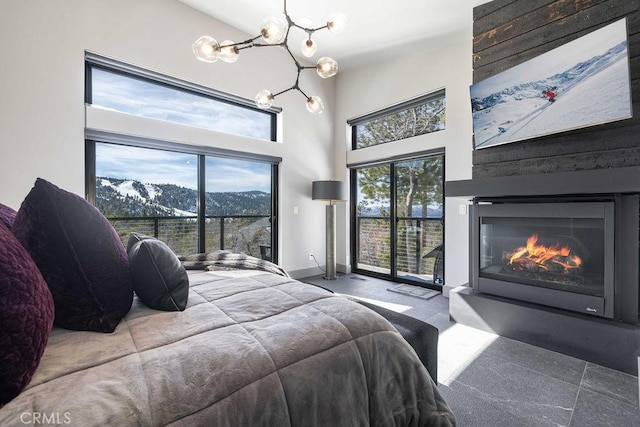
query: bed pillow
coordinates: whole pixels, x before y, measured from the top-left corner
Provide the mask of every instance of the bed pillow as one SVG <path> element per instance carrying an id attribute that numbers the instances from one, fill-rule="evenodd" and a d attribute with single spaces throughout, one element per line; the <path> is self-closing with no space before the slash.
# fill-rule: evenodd
<path id="1" fill-rule="evenodd" d="M 2 371 L 0 378 L 0 407 L 16 397 L 29 383 L 41 359 L 53 324 L 54 314 L 54 306 L 51 294 L 44 279 L 28 253 L 7 227 L 0 220 L 0 364 Z"/>
<path id="2" fill-rule="evenodd" d="M 129 239 L 127 247 L 133 286 L 136 294 L 144 304 L 151 308 L 167 311 L 181 311 L 185 309 L 187 303 L 189 286 L 188 276 L 185 269 L 173 251 L 163 242 L 154 238 L 133 232 Z"/>
<path id="3" fill-rule="evenodd" d="M 112 332 L 131 307 L 133 298 L 133 290 L 126 251 L 119 237 L 109 222 L 95 207 L 79 196 L 61 189 L 45 180 L 39 178 L 23 202 L 16 216 L 12 231 L 27 250 L 40 270 L 51 291 L 55 305 L 55 324 L 66 329 L 105 332 Z"/>
<path id="4" fill-rule="evenodd" d="M 126 250 L 128 254 L 129 252 L 134 245 L 143 240 L 151 239 L 155 239 L 155 238 L 147 235 L 135 232 L 131 233 L 130 234 L 127 243 Z"/>
<path id="5" fill-rule="evenodd" d="M 0 222 L 4 223 L 7 227 L 7 228 L 11 229 L 17 213 L 15 210 L 7 206 L 0 203 Z"/>

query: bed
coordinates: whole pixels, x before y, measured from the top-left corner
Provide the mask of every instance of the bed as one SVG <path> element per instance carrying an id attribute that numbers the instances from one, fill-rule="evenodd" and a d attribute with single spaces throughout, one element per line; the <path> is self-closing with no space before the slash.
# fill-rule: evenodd
<path id="1" fill-rule="evenodd" d="M 0 425 L 20 425 L 37 414 L 55 416 L 71 425 L 218 425 L 222 426 L 405 425 L 455 425 L 455 420 L 431 378 L 411 347 L 386 320 L 362 305 L 322 289 L 284 276 L 253 270 L 231 271 L 189 271 L 189 303 L 184 311 L 167 312 L 150 309 L 135 298 L 132 309 L 111 334 L 67 330 L 54 327 L 39 367 L 26 390 L 0 410 Z"/>
<path id="2" fill-rule="evenodd" d="M 277 265 L 243 255 L 220 251 L 179 259 L 166 244 L 152 237 L 131 233 L 126 249 L 117 233 L 100 212 L 82 198 L 39 178 L 17 212 L 0 204 L 0 425 L 153 426 L 360 426 L 455 425 L 455 419 L 415 350 L 384 317 L 355 301 L 293 279 Z"/>

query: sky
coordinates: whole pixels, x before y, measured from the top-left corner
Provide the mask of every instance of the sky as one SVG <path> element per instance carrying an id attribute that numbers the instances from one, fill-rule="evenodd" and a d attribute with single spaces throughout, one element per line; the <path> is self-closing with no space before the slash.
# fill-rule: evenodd
<path id="1" fill-rule="evenodd" d="M 168 121 L 238 135 L 262 139 L 266 143 L 271 143 L 271 114 L 238 106 L 188 92 L 99 69 L 92 68 L 92 105 L 138 116 Z M 193 189 L 197 189 L 197 155 L 100 143 L 96 143 L 96 176 L 135 180 L 145 183 L 165 184 L 169 183 Z M 206 191 L 271 191 L 271 167 L 266 163 L 207 157 Z"/>
<path id="2" fill-rule="evenodd" d="M 99 69 L 92 68 L 92 105 L 144 117 L 162 120 L 239 135 L 263 139 L 270 141 L 270 115 L 264 112 L 242 107 L 184 91 Z"/>
<path id="3" fill-rule="evenodd" d="M 135 180 L 145 183 L 165 184 L 169 183 L 192 189 L 197 189 L 197 155 L 103 143 L 96 143 L 96 176 Z M 205 166 L 206 172 L 206 192 L 262 191 L 271 192 L 271 165 L 266 163 L 223 158 L 207 157 Z"/>
<path id="4" fill-rule="evenodd" d="M 541 55 L 478 83 L 474 84 L 471 88 L 473 98 L 482 98 L 510 87 L 520 84 L 542 80 L 567 70 L 579 63 L 606 52 L 610 48 L 627 39 L 626 19 L 622 19 Z"/>

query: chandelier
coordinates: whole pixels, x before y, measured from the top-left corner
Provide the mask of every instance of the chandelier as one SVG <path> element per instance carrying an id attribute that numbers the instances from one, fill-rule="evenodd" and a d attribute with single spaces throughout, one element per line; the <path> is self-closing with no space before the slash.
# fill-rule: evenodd
<path id="1" fill-rule="evenodd" d="M 204 62 L 213 63 L 219 59 L 224 62 L 233 63 L 237 61 L 241 50 L 250 48 L 276 46 L 284 48 L 290 55 L 297 69 L 297 73 L 294 85 L 275 94 L 266 89 L 260 91 L 254 98 L 257 108 L 266 109 L 272 107 L 275 97 L 292 90 L 297 90 L 305 97 L 307 111 L 318 115 L 324 111 L 324 105 L 322 99 L 317 96 L 308 96 L 299 86 L 300 73 L 304 70 L 315 69 L 317 74 L 322 78 L 329 78 L 337 74 L 338 68 L 337 62 L 329 57 L 321 57 L 314 66 L 304 66 L 295 58 L 288 45 L 288 39 L 291 28 L 296 28 L 307 33 L 307 37 L 301 42 L 301 53 L 306 57 L 312 57 L 317 49 L 317 44 L 311 38 L 316 31 L 327 29 L 333 33 L 339 33 L 345 28 L 347 20 L 344 14 L 337 12 L 330 15 L 326 24 L 316 28 L 308 28 L 294 22 L 287 12 L 286 0 L 284 0 L 284 17 L 269 17 L 265 19 L 260 29 L 260 34 L 243 42 L 235 42 L 228 40 L 218 43 L 213 37 L 206 35 L 199 38 L 192 46 L 196 58 Z"/>

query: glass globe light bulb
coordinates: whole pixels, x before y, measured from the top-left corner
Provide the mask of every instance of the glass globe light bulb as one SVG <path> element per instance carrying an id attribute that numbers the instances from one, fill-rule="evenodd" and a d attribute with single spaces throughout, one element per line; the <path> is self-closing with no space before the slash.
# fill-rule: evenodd
<path id="1" fill-rule="evenodd" d="M 263 23 L 261 27 L 261 34 L 263 38 L 267 43 L 272 44 L 277 44 L 281 43 L 284 39 L 286 35 L 287 27 L 287 22 L 283 19 L 279 17 L 268 17 Z"/>
<path id="2" fill-rule="evenodd" d="M 312 96 L 307 99 L 306 107 L 309 112 L 313 114 L 321 114 L 324 110 L 324 106 L 323 102 L 320 97 L 316 96 Z"/>
<path id="3" fill-rule="evenodd" d="M 306 57 L 311 57 L 316 53 L 317 49 L 317 45 L 313 40 L 309 38 L 310 39 L 304 39 L 301 44 L 301 50 L 302 54 Z"/>
<path id="4" fill-rule="evenodd" d="M 333 33 L 338 33 L 344 30 L 347 24 L 347 19 L 346 15 L 340 12 L 335 12 L 329 16 L 327 24 L 329 30 Z"/>
<path id="5" fill-rule="evenodd" d="M 260 91 L 255 97 L 254 99 L 257 107 L 261 109 L 266 109 L 270 108 L 273 104 L 274 100 L 274 96 L 270 91 L 265 89 Z"/>
<path id="6" fill-rule="evenodd" d="M 237 46 L 233 46 L 234 42 L 229 40 L 226 40 L 220 43 L 220 48 L 219 59 L 225 62 L 229 63 L 233 63 L 237 61 L 239 56 L 239 50 Z"/>
<path id="7" fill-rule="evenodd" d="M 322 57 L 317 61 L 316 70 L 318 75 L 323 78 L 328 78 L 333 76 L 337 74 L 338 69 L 338 65 L 336 61 L 331 58 L 327 57 Z"/>
<path id="8" fill-rule="evenodd" d="M 193 52 L 197 59 L 204 62 L 212 63 L 217 61 L 220 51 L 220 47 L 216 40 L 210 36 L 206 35 L 196 40 L 197 41 L 193 43 L 192 48 Z"/>

